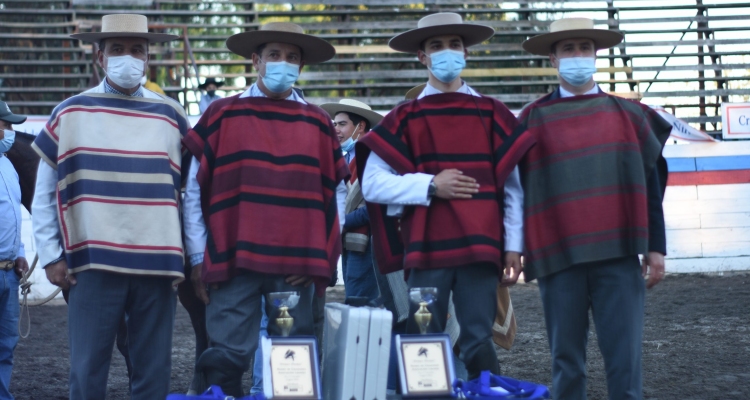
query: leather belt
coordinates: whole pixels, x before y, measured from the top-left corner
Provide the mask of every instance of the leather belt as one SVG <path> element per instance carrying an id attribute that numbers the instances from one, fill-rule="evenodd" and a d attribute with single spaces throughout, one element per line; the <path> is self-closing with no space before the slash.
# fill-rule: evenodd
<path id="1" fill-rule="evenodd" d="M 9 270 L 13 269 L 15 265 L 15 261 L 11 260 L 3 260 L 1 261 L 0 262 L 0 270 L 8 271 Z"/>

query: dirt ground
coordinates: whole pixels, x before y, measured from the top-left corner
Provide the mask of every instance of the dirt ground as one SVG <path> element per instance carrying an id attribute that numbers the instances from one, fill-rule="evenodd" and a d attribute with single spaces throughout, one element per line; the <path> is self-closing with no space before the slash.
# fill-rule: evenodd
<path id="1" fill-rule="evenodd" d="M 644 395 L 650 399 L 709 399 L 750 398 L 750 274 L 726 274 L 722 276 L 690 275 L 670 275 L 658 286 L 648 292 L 643 348 L 644 356 Z M 67 399 L 68 351 L 66 305 L 31 308 L 32 329 L 29 338 L 20 341 L 15 353 L 15 362 L 11 391 L 19 400 L 34 399 Z M 518 324 L 518 332 L 513 350 L 498 352 L 504 375 L 550 385 L 550 359 L 538 289 L 535 284 L 518 284 L 511 291 Z M 187 313 L 179 305 L 174 333 L 173 359 L 171 388 L 173 392 L 186 392 L 192 374 L 194 337 Z M 605 374 L 594 331 L 589 340 L 588 372 L 589 399 L 606 399 Z M 112 366 L 110 370 L 108 399 L 128 399 L 126 371 L 122 357 L 114 349 Z M 328 301 L 341 301 L 341 288 L 329 290 Z"/>

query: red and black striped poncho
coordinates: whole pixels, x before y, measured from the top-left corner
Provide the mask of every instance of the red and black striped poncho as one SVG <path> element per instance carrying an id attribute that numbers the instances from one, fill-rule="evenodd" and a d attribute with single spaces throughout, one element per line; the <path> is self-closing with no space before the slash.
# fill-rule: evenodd
<path id="1" fill-rule="evenodd" d="M 184 139 L 185 145 L 200 163 L 197 179 L 201 188 L 201 203 L 208 232 L 202 277 L 206 283 L 225 281 L 234 276 L 239 268 L 270 274 L 293 274 L 313 276 L 318 292 L 324 291 L 336 266 L 341 250 L 341 244 L 335 195 L 337 184 L 348 176 L 349 172 L 328 114 L 316 106 L 292 101 L 253 97 L 241 98 L 235 96 L 215 101 Z"/>
<path id="2" fill-rule="evenodd" d="M 519 119 L 538 142 L 519 163 L 524 192 L 525 276 L 527 280 L 546 276 L 578 264 L 647 253 L 648 249 L 649 229 L 647 196 L 648 192 L 647 180 L 651 173 L 661 174 L 662 195 L 666 181 L 666 163 L 660 153 L 671 131 L 671 125 L 645 105 L 603 93 L 565 98 L 555 92 L 527 106 Z"/>
<path id="3" fill-rule="evenodd" d="M 373 247 L 380 270 L 385 273 L 400 269 L 429 269 L 457 267 L 481 263 L 490 263 L 502 268 L 504 182 L 519 160 L 534 143 L 531 136 L 517 129 L 517 120 L 502 103 L 489 97 L 479 97 L 458 93 L 447 93 L 428 96 L 403 104 L 392 111 L 367 135 L 357 143 L 357 156 L 360 179 L 364 176 L 365 162 L 372 150 L 400 174 L 421 172 L 435 175 L 446 169 L 456 168 L 478 181 L 480 192 L 468 200 L 446 200 L 434 197 L 429 207 L 419 206 L 407 206 L 400 221 L 386 216 L 386 206 L 367 202 L 373 236 Z"/>

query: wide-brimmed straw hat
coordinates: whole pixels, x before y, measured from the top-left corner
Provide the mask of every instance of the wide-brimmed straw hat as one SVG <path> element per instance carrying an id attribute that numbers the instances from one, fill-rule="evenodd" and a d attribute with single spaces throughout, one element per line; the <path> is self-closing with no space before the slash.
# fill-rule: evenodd
<path id="1" fill-rule="evenodd" d="M 536 55 L 549 55 L 554 44 L 562 40 L 584 38 L 593 40 L 597 50 L 612 47 L 620 43 L 623 39 L 623 35 L 616 31 L 600 29 L 594 29 L 594 20 L 587 18 L 564 18 L 551 23 L 550 28 L 550 32 L 533 37 L 525 41 L 522 45 L 525 50 Z"/>
<path id="2" fill-rule="evenodd" d="M 417 28 L 400 34 L 392 38 L 389 42 L 389 46 L 393 49 L 401 52 L 410 53 L 416 53 L 420 49 L 420 45 L 426 40 L 432 37 L 446 35 L 457 35 L 462 37 L 465 48 L 484 42 L 493 36 L 495 32 L 493 28 L 483 25 L 464 23 L 462 18 L 459 14 L 453 13 L 436 13 L 424 17 L 418 21 Z"/>
<path id="3" fill-rule="evenodd" d="M 111 14 L 102 17 L 102 24 L 100 32 L 95 32 L 74 34 L 70 35 L 73 38 L 88 42 L 97 42 L 103 39 L 118 37 L 130 37 L 147 39 L 151 43 L 157 43 L 171 41 L 179 38 L 179 36 L 170 34 L 152 33 L 148 33 L 148 20 L 146 16 L 135 14 Z"/>
<path id="4" fill-rule="evenodd" d="M 213 84 L 218 88 L 224 85 L 225 83 L 226 82 L 222 81 L 217 82 L 215 78 L 211 77 L 205 79 L 204 83 L 199 85 L 198 88 L 201 89 L 205 89 L 209 84 Z"/>
<path id="5" fill-rule="evenodd" d="M 417 98 L 424 90 L 427 84 L 425 83 L 416 86 L 408 90 L 405 95 L 405 99 L 408 100 L 412 100 Z"/>
<path id="6" fill-rule="evenodd" d="M 318 64 L 332 59 L 335 55 L 335 49 L 329 42 L 311 35 L 305 34 L 302 27 L 293 23 L 281 22 L 275 22 L 262 25 L 259 30 L 244 32 L 233 35 L 227 39 L 226 44 L 228 49 L 234 53 L 249 59 L 260 45 L 274 42 L 291 44 L 300 47 L 303 54 L 302 57 L 306 64 Z"/>
<path id="7" fill-rule="evenodd" d="M 332 119 L 340 112 L 352 113 L 360 116 L 369 121 L 371 127 L 373 127 L 379 123 L 383 119 L 382 115 L 372 110 L 371 107 L 364 103 L 353 99 L 342 99 L 337 103 L 325 103 L 319 106 L 322 108 L 329 114 Z"/>

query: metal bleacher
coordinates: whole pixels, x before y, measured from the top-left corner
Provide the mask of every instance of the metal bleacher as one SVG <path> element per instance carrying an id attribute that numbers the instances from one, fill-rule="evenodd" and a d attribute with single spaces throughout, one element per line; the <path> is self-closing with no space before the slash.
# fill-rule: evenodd
<path id="1" fill-rule="evenodd" d="M 525 0 L 489 2 L 476 0 L 266 0 L 255 2 L 247 0 L 76 0 L 64 1 L 46 0 L 0 1 L 0 97 L 22 114 L 48 114 L 59 101 L 97 83 L 103 74 L 92 60 L 92 46 L 69 38 L 70 33 L 98 30 L 102 14 L 134 11 L 148 16 L 153 30 L 181 35 L 181 40 L 151 48 L 150 76 L 168 93 L 196 114 L 194 88 L 199 78 L 214 77 L 227 79 L 226 94 L 236 94 L 256 78 L 250 62 L 227 52 L 223 41 L 236 32 L 256 29 L 260 24 L 272 21 L 293 21 L 308 31 L 332 42 L 337 50 L 337 57 L 324 64 L 306 67 L 298 83 L 313 104 L 348 97 L 358 99 L 385 111 L 400 101 L 408 89 L 425 81 L 426 71 L 413 55 L 394 52 L 387 47 L 389 37 L 416 26 L 416 20 L 432 12 L 449 11 L 461 13 L 465 20 L 490 25 L 498 32 L 490 41 L 472 48 L 463 78 L 482 93 L 496 97 L 516 109 L 554 88 L 558 80 L 546 57 L 529 55 L 520 48 L 524 39 L 545 31 L 550 21 L 565 16 L 587 16 L 595 19 L 598 28 L 619 30 L 625 34 L 625 43 L 609 51 L 601 51 L 597 79 L 605 90 L 667 108 L 681 118 L 712 133 L 719 130 L 721 102 L 746 100 L 750 93 L 748 47 L 750 43 L 750 2 L 712 2 L 700 0 L 659 0 L 539 1 Z"/>

